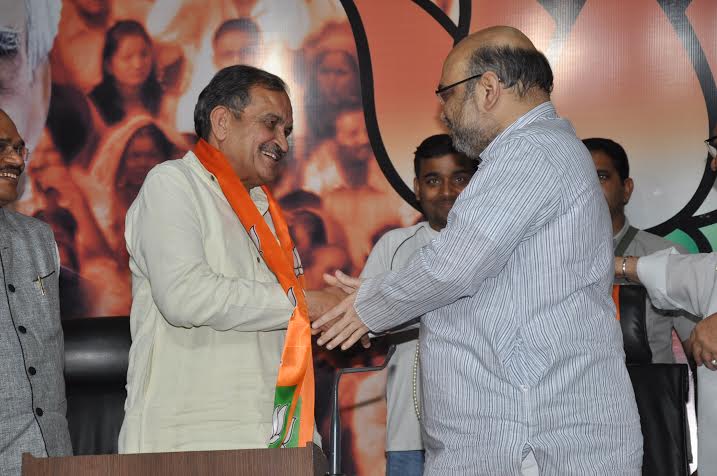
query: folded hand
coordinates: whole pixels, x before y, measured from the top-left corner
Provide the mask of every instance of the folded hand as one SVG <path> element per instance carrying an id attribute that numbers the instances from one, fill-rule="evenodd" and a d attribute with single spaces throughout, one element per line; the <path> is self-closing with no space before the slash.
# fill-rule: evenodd
<path id="1" fill-rule="evenodd" d="M 696 325 L 687 342 L 692 352 L 692 355 L 697 365 L 704 365 L 711 370 L 717 370 L 717 314 L 712 314 L 701 321 Z"/>

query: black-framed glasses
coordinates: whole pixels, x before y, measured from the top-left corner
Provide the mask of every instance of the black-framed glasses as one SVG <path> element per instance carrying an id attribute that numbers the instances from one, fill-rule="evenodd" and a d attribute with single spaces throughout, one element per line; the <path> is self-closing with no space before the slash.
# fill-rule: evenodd
<path id="1" fill-rule="evenodd" d="M 28 154 L 28 149 L 24 143 L 13 145 L 12 143 L 4 141 L 0 141 L 0 158 L 10 157 L 13 154 L 15 154 L 21 158 L 23 162 L 27 160 Z"/>
<path id="2" fill-rule="evenodd" d="M 445 94 L 453 88 L 461 84 L 474 79 L 480 78 L 484 73 L 479 73 L 481 74 L 474 75 L 454 83 L 436 89 L 435 93 L 439 98 L 440 100 L 444 102 L 448 99 L 449 95 Z"/>

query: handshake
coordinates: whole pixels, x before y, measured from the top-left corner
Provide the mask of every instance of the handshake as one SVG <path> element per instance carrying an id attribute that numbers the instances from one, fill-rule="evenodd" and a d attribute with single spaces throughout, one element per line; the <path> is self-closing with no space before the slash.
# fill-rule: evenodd
<path id="1" fill-rule="evenodd" d="M 361 320 L 355 310 L 354 305 L 361 280 L 346 275 L 340 271 L 336 271 L 334 275 L 324 274 L 324 279 L 329 286 L 321 290 L 307 291 L 307 300 L 312 330 L 312 335 L 318 335 L 317 344 L 325 347 L 329 350 L 333 349 L 340 345 L 342 350 L 346 350 L 360 340 L 364 348 L 370 347 L 370 341 L 368 337 L 369 329 Z"/>

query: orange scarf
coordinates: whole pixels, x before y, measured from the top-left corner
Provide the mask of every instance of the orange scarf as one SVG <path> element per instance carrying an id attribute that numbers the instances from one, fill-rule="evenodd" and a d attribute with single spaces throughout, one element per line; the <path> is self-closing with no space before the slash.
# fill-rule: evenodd
<path id="1" fill-rule="evenodd" d="M 619 297 L 620 289 L 620 285 L 614 284 L 613 286 L 612 293 L 612 297 L 616 307 L 616 318 L 619 322 L 620 318 L 620 302 Z"/>
<path id="2" fill-rule="evenodd" d="M 268 443 L 268 447 L 297 447 L 313 441 L 314 423 L 314 382 L 310 325 L 304 287 L 304 275 L 298 255 L 288 231 L 288 227 L 278 205 L 267 188 L 262 186 L 268 200 L 270 213 L 276 233 L 277 241 L 246 189 L 223 154 L 201 138 L 194 148 L 194 152 L 204 167 L 216 177 L 223 193 L 269 268 L 275 275 L 294 307 L 293 313 L 289 321 L 276 384 L 273 417 L 273 431 Z M 296 413 L 300 417 L 297 424 Z"/>

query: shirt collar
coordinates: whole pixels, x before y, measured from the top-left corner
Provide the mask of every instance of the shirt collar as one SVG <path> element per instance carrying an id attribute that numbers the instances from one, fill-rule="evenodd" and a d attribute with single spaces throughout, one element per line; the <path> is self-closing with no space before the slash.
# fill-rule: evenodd
<path id="1" fill-rule="evenodd" d="M 430 225 L 428 221 L 424 221 L 419 224 L 420 225 L 429 233 L 432 238 L 435 238 L 439 233 L 439 231 L 434 230 Z"/>
<path id="2" fill-rule="evenodd" d="M 626 216 L 624 225 L 618 233 L 614 235 L 613 240 L 614 247 L 616 247 L 619 242 L 620 242 L 627 232 L 628 228 L 630 227 L 630 223 Z"/>
<path id="3" fill-rule="evenodd" d="M 512 133 L 530 124 L 539 120 L 558 117 L 552 102 L 547 101 L 535 107 L 519 118 L 505 129 L 493 139 L 483 152 L 480 154 L 481 160 L 485 161 L 491 158 L 493 152 L 501 143 L 506 141 Z"/>
<path id="4" fill-rule="evenodd" d="M 192 151 L 189 151 L 191 159 L 190 163 L 192 167 L 196 169 L 197 173 L 201 176 L 204 182 L 217 193 L 226 199 L 216 177 L 207 170 Z M 255 187 L 249 190 L 250 197 L 258 209 L 260 214 L 263 215 L 269 210 L 268 198 L 261 187 Z"/>

